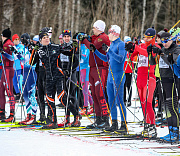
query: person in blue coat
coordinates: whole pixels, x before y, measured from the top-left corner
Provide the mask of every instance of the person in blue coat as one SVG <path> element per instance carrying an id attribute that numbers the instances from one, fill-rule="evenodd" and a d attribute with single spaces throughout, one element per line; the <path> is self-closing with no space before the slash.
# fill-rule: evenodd
<path id="1" fill-rule="evenodd" d="M 103 44 L 102 48 L 108 53 L 105 55 L 101 54 L 92 44 L 91 46 L 93 49 L 95 54 L 101 59 L 106 62 L 109 62 L 109 70 L 107 82 L 107 88 L 108 100 L 110 108 L 110 112 L 112 117 L 112 126 L 108 128 L 105 129 L 105 131 L 109 131 L 113 132 L 114 131 L 117 133 L 125 133 L 127 132 L 126 123 L 126 109 L 125 107 L 123 98 L 124 90 L 125 76 L 123 66 L 124 68 L 124 63 L 126 58 L 127 52 L 125 49 L 125 44 L 119 37 L 121 29 L 120 27 L 116 25 L 112 25 L 110 29 L 109 30 L 109 38 L 112 43 L 111 43 L 110 47 L 104 44 Z M 118 106 L 120 110 L 121 120 L 121 127 L 119 130 L 118 127 L 117 113 L 117 109 L 116 105 Z M 116 95 L 117 91 L 118 93 L 116 97 Z M 115 98 L 115 103 L 114 101 Z"/>

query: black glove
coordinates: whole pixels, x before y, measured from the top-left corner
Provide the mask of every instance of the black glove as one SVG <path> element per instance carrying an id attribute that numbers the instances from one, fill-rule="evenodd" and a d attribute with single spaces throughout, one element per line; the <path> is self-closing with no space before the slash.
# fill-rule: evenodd
<path id="1" fill-rule="evenodd" d="M 70 75 L 70 74 L 68 70 L 64 70 L 66 71 L 63 71 L 65 77 L 69 77 Z"/>
<path id="2" fill-rule="evenodd" d="M 108 47 L 104 42 L 102 45 L 102 50 L 107 51 Z"/>
<path id="3" fill-rule="evenodd" d="M 3 48 L 0 47 L 0 52 L 1 54 L 5 53 L 3 49 Z"/>
<path id="4" fill-rule="evenodd" d="M 152 49 L 153 53 L 157 53 L 155 54 L 161 55 L 163 52 L 161 49 L 155 46 L 153 46 Z"/>
<path id="5" fill-rule="evenodd" d="M 147 51 L 148 55 L 152 53 L 152 47 L 153 47 L 151 43 L 147 48 Z"/>
<path id="6" fill-rule="evenodd" d="M 77 32 L 74 36 L 73 34 L 73 39 L 77 39 L 76 38 L 78 34 Z"/>
<path id="7" fill-rule="evenodd" d="M 167 58 L 170 64 L 173 64 L 174 62 L 173 58 L 173 54 L 169 53 L 168 58 Z"/>
<path id="8" fill-rule="evenodd" d="M 19 53 L 15 47 L 14 49 L 14 46 L 9 45 L 10 49 L 10 51 L 14 52 L 14 54 L 18 55 Z"/>
<path id="9" fill-rule="evenodd" d="M 134 50 L 135 45 L 131 42 L 127 43 L 125 43 L 125 50 L 130 52 L 131 54 Z M 130 51 L 131 49 L 131 53 Z"/>
<path id="10" fill-rule="evenodd" d="M 90 51 L 95 52 L 96 48 L 93 44 L 90 44 Z"/>

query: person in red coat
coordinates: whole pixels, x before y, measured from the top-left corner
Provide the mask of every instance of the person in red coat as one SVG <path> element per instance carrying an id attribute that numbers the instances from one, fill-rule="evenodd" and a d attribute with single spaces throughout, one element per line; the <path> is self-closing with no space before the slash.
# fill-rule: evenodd
<path id="1" fill-rule="evenodd" d="M 13 121 L 14 117 L 15 104 L 15 100 L 13 92 L 13 81 L 14 71 L 13 67 L 14 61 L 10 61 L 10 60 L 3 56 L 2 55 L 2 60 L 3 66 L 2 64 L 3 68 L 2 75 L 0 83 L 0 118 L 2 121 L 3 122 L 9 122 Z M 2 34 L 3 48 L 4 51 L 9 54 L 12 55 L 12 51 L 10 51 L 10 46 L 8 45 L 14 46 L 14 45 L 10 38 L 11 38 L 11 32 L 9 28 L 4 30 L 3 30 Z M 6 101 L 5 94 L 5 90 L 9 98 L 10 108 L 10 114 L 8 118 L 6 120 L 5 115 L 5 105 Z"/>
<path id="2" fill-rule="evenodd" d="M 107 82 L 108 70 L 108 63 L 103 61 L 99 58 L 96 56 L 95 55 L 95 60 L 93 54 L 91 50 L 89 60 L 90 69 L 89 78 L 90 86 L 94 103 L 96 118 L 96 119 L 95 123 L 92 124 L 87 126 L 87 128 L 95 128 L 93 127 L 103 128 L 109 126 L 109 117 L 107 102 L 105 99 L 104 94 L 105 87 Z M 82 43 L 85 44 L 88 49 L 90 49 L 90 44 L 93 44 L 99 52 L 105 55 L 106 55 L 106 53 L 102 48 L 102 44 L 104 43 L 109 46 L 110 46 L 110 41 L 108 36 L 104 33 L 105 27 L 106 26 L 104 22 L 102 20 L 98 20 L 94 23 L 92 31 L 93 30 L 94 35 L 91 36 L 91 42 L 89 42 L 87 38 L 83 39 Z M 98 67 L 101 79 L 99 78 L 97 69 L 96 65 L 96 61 Z M 102 82 L 103 88 L 102 90 L 101 82 Z"/>

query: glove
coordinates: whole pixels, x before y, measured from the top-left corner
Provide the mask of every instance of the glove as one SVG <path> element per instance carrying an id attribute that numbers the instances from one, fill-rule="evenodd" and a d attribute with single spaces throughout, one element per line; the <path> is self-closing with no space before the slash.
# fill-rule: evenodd
<path id="1" fill-rule="evenodd" d="M 69 77 L 70 75 L 69 71 L 67 70 L 63 71 L 63 72 L 65 76 L 65 77 Z"/>
<path id="2" fill-rule="evenodd" d="M 152 53 L 152 44 L 151 44 L 147 47 L 147 51 L 148 55 Z"/>
<path id="3" fill-rule="evenodd" d="M 76 48 L 78 47 L 78 42 L 74 40 L 73 41 L 73 47 L 77 47 Z"/>
<path id="4" fill-rule="evenodd" d="M 10 51 L 14 51 L 15 49 L 13 46 L 9 45 L 10 49 Z"/>
<path id="5" fill-rule="evenodd" d="M 156 54 L 160 55 L 164 52 L 162 50 L 155 46 L 153 46 L 152 49 L 153 53 L 157 53 Z"/>
<path id="6" fill-rule="evenodd" d="M 3 49 L 3 48 L 0 47 L 0 52 L 1 54 L 5 53 Z"/>
<path id="7" fill-rule="evenodd" d="M 133 53 L 135 46 L 132 42 L 128 42 L 130 43 L 125 43 L 125 50 L 130 52 L 131 53 Z M 130 50 L 131 50 L 132 51 L 130 51 Z"/>
<path id="8" fill-rule="evenodd" d="M 96 48 L 93 44 L 90 44 L 90 51 L 95 52 Z"/>
<path id="9" fill-rule="evenodd" d="M 174 62 L 173 58 L 173 54 L 169 53 L 168 58 L 167 58 L 170 64 L 173 64 Z"/>
<path id="10" fill-rule="evenodd" d="M 102 50 L 107 51 L 108 47 L 104 42 L 102 45 Z"/>
<path id="11" fill-rule="evenodd" d="M 76 38 L 78 34 L 77 32 L 73 37 L 73 39 L 77 39 Z"/>

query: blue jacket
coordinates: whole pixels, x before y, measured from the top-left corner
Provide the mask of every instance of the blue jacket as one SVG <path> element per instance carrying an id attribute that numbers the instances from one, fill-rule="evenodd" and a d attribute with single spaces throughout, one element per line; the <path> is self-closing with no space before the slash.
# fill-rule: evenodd
<path id="1" fill-rule="evenodd" d="M 19 70 L 22 69 L 20 60 L 19 60 L 17 56 L 13 53 L 14 63 L 13 67 L 15 70 Z M 23 54 L 24 46 L 21 44 L 17 44 L 19 45 L 15 45 L 16 48 L 20 54 Z"/>
<path id="2" fill-rule="evenodd" d="M 109 69 L 111 67 L 113 73 L 118 72 L 122 72 L 124 71 L 123 66 L 124 68 L 124 63 L 126 58 L 127 52 L 125 49 L 125 43 L 121 41 L 121 39 L 119 38 L 117 39 L 111 43 L 110 48 L 106 55 L 101 54 L 97 49 L 95 52 L 95 54 L 101 59 L 106 62 L 109 60 L 110 64 L 110 65 Z M 110 69 L 109 72 L 111 72 Z"/>
<path id="3" fill-rule="evenodd" d="M 89 56 L 90 52 L 89 49 L 84 45 L 86 44 L 81 44 L 81 56 L 80 65 L 80 69 L 87 69 L 89 66 Z"/>

